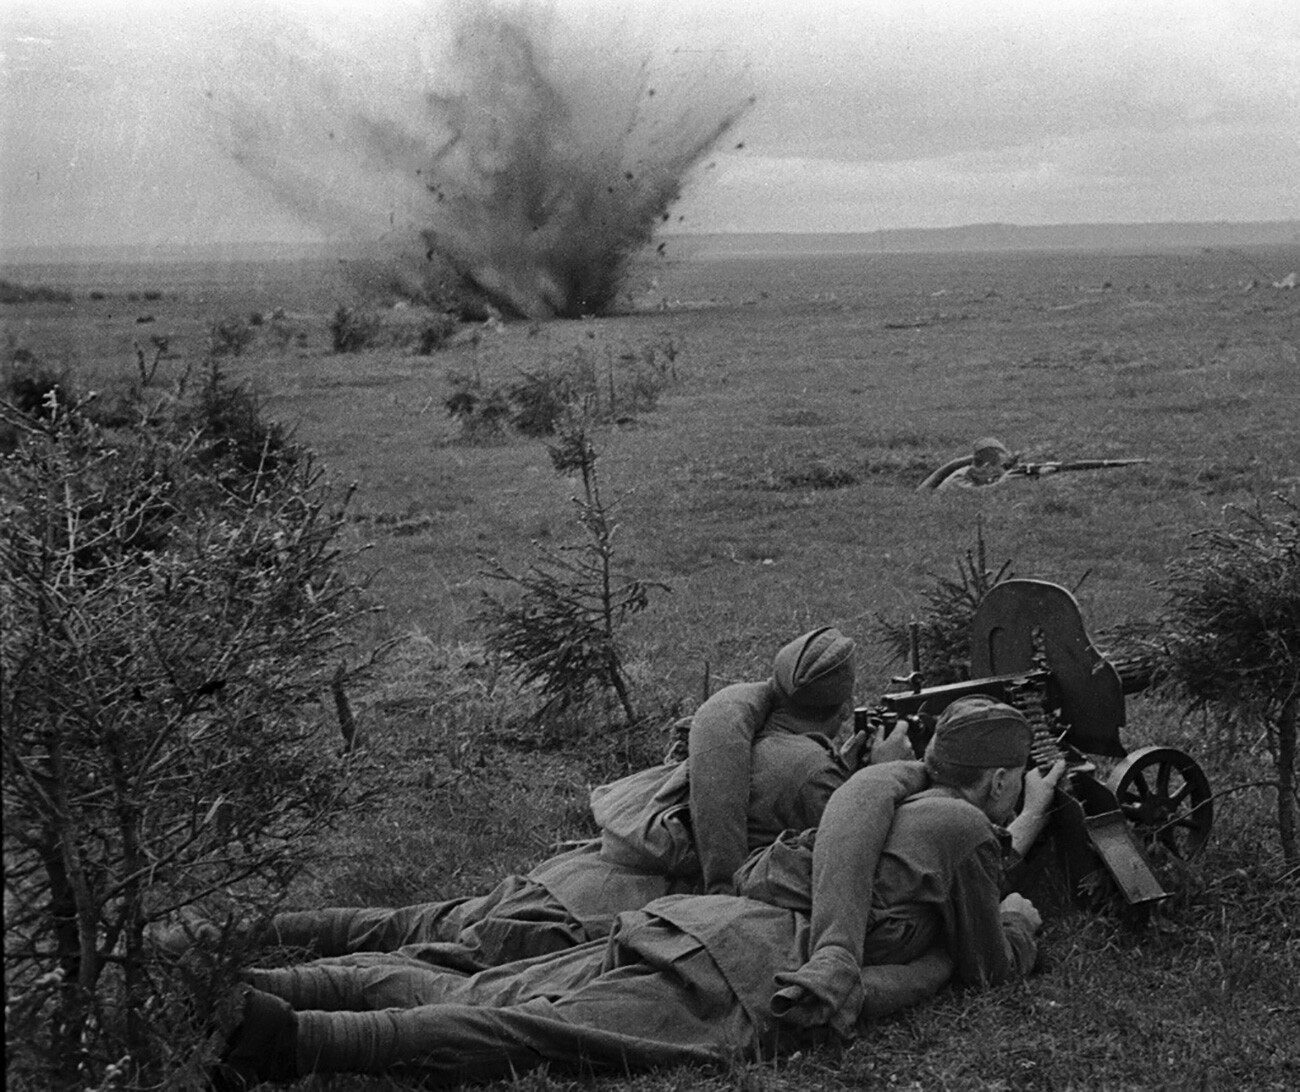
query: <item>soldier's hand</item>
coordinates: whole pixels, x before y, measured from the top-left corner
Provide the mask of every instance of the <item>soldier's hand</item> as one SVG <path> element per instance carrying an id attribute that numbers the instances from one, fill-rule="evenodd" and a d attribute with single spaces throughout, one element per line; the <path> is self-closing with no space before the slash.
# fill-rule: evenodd
<path id="1" fill-rule="evenodd" d="M 885 737 L 883 727 L 878 729 L 872 747 L 870 761 L 873 764 L 884 762 L 916 759 L 916 755 L 908 735 L 908 721 L 900 718 L 890 733 Z"/>
<path id="2" fill-rule="evenodd" d="M 1041 928 L 1042 924 L 1041 915 L 1031 901 L 1022 895 L 1013 892 L 1005 897 L 1000 904 L 1000 910 L 1018 913 L 1027 919 L 1035 932 Z"/>
<path id="3" fill-rule="evenodd" d="M 1021 810 L 1022 814 L 1037 815 L 1045 815 L 1052 805 L 1055 789 L 1066 769 L 1066 761 L 1059 758 L 1045 774 L 1035 768 L 1028 771 L 1025 776 L 1024 787 L 1024 802 Z"/>
<path id="4" fill-rule="evenodd" d="M 871 737 L 867 731 L 863 730 L 854 732 L 841 747 L 839 754 L 841 760 L 850 771 L 859 769 L 868 757 L 871 746 Z"/>

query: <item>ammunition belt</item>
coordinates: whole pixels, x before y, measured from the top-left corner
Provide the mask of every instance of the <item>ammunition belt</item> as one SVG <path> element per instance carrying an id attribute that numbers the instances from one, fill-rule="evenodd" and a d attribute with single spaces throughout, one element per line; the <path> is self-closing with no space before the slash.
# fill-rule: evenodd
<path id="1" fill-rule="evenodd" d="M 1050 767 L 1056 760 L 1070 757 L 1059 743 L 1066 730 L 1054 711 L 1048 707 L 1046 679 L 1028 679 L 1007 687 L 1006 702 L 1024 715 L 1030 724 L 1033 734 L 1031 745 L 1031 762 L 1038 767 Z"/>

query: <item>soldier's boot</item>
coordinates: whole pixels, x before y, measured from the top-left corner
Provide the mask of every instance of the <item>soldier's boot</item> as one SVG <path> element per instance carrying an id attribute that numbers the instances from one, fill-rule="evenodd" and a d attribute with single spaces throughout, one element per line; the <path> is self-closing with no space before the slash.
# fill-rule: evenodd
<path id="1" fill-rule="evenodd" d="M 237 988 L 231 1015 L 233 1026 L 219 1061 L 210 1075 L 210 1089 L 214 1092 L 242 1092 L 266 1081 L 288 1081 L 298 1076 L 296 1055 L 297 1041 L 296 1015 L 287 1001 L 244 984 Z"/>

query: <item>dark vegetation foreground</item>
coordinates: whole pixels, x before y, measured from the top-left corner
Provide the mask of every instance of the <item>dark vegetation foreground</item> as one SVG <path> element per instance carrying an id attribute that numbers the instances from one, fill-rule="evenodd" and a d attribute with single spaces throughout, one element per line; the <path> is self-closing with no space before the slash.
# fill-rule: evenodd
<path id="1" fill-rule="evenodd" d="M 335 481 L 358 484 L 343 533 L 385 614 L 369 638 L 397 641 L 378 678 L 351 694 L 364 744 L 349 776 L 376 792 L 323 843 L 324 857 L 289 895 L 294 905 L 406 903 L 471 893 L 546 856 L 557 842 L 588 835 L 587 787 L 660 757 L 669 719 L 696 706 L 706 686 L 761 676 L 781 641 L 816 624 L 835 624 L 859 638 L 859 702 L 870 702 L 900 670 L 872 639 L 880 616 L 903 620 L 923 610 L 925 593 L 974 543 L 979 520 L 994 564 L 1074 588 L 1093 634 L 1159 615 L 1166 597 L 1160 582 L 1196 532 L 1221 526 L 1233 511 L 1300 494 L 1300 293 L 1255 287 L 1300 266 L 1293 248 L 1244 254 L 852 256 L 684 261 L 635 286 L 624 315 L 593 321 L 466 326 L 423 353 L 419 310 L 387 310 L 299 269 L 152 269 L 46 274 L 56 291 L 4 306 L 5 364 L 39 357 L 85 389 L 136 367 L 137 346 L 165 375 L 224 344 L 223 368 L 255 384 L 267 415 L 292 426 Z M 1024 983 L 985 993 L 948 993 L 848 1048 L 726 1070 L 588 1078 L 528 1076 L 515 1087 L 747 1088 L 1290 1088 L 1300 1084 L 1300 877 L 1281 859 L 1268 755 L 1258 730 L 1157 692 L 1130 699 L 1124 745 L 1171 744 L 1197 757 L 1217 794 L 1215 834 L 1202 856 L 1165 876 L 1177 895 L 1145 921 L 1112 904 L 1084 912 L 1058 899 L 1049 908 L 1042 970 Z M 569 499 L 578 487 L 555 474 L 543 443 L 512 430 L 468 429 L 444 404 L 473 380 L 485 391 L 576 366 L 619 404 L 599 433 L 601 480 L 618 505 L 618 563 L 636 576 L 668 585 L 621 634 L 639 721 L 628 726 L 616 701 L 543 727 L 529 719 L 538 702 L 485 655 L 478 616 L 489 556 L 516 571 L 536 557 L 534 542 L 558 546 L 582 539 Z M 914 487 L 929 471 L 990 433 L 1030 460 L 1146 457 L 1142 466 L 1013 483 L 979 495 L 916 495 Z M 330 324 L 341 301 L 377 316 L 377 330 L 357 352 L 334 352 Z M 403 1089 L 414 1085 L 384 1078 L 335 1078 L 335 1089 Z M 328 748 L 339 745 L 335 712 L 325 692 L 316 717 Z"/>

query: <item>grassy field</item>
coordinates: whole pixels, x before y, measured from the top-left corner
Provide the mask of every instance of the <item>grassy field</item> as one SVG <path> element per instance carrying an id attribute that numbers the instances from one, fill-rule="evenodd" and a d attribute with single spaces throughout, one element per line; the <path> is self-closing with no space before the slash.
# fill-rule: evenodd
<path id="1" fill-rule="evenodd" d="M 70 288 L 74 299 L 4 306 L 7 343 L 105 384 L 166 338 L 165 370 L 199 363 L 212 320 L 260 312 L 249 351 L 224 363 L 259 387 L 271 415 L 293 424 L 335 480 L 358 483 L 351 527 L 397 650 L 380 682 L 356 699 L 382 804 L 354 816 L 297 902 L 408 902 L 464 894 L 543 857 L 554 842 L 587 833 L 586 786 L 657 756 L 663 740 L 654 726 L 608 731 L 601 744 L 539 751 L 509 744 L 522 698 L 484 662 L 474 623 L 486 554 L 519 569 L 532 555 L 530 542 L 573 542 L 572 483 L 556 477 L 542 443 L 518 438 L 470 444 L 443 408 L 457 372 L 496 383 L 583 357 L 618 388 L 644 359 L 671 360 L 658 401 L 600 436 L 604 484 L 619 494 L 621 561 L 638 576 L 670 585 L 625 633 L 638 704 L 654 723 L 697 704 L 704 684 L 760 677 L 783 640 L 816 624 L 836 624 L 860 639 L 858 700 L 869 701 L 898 670 L 871 640 L 876 616 L 906 617 L 984 528 L 993 564 L 1074 587 L 1094 633 L 1159 609 L 1161 576 L 1195 530 L 1218 525 L 1227 507 L 1300 492 L 1300 294 L 1266 287 L 1300 264 L 1296 247 L 1247 253 L 780 256 L 690 260 L 637 270 L 623 314 L 591 321 L 480 326 L 428 357 L 412 352 L 417 310 L 385 310 L 383 343 L 355 355 L 330 352 L 329 315 L 356 292 L 333 266 L 145 267 L 0 270 L 6 278 Z M 1300 878 L 1284 874 L 1268 795 L 1251 786 L 1266 776 L 1269 760 L 1247 741 L 1233 754 L 1212 747 L 1215 725 L 1154 698 L 1130 699 L 1126 747 L 1165 742 L 1193 753 L 1219 796 L 1215 836 L 1156 923 L 1138 931 L 1112 917 L 1061 909 L 1048 920 L 1043 971 L 1021 985 L 982 994 L 948 994 L 838 1055 L 820 1053 L 710 1076 L 691 1072 L 579 1081 L 581 1087 L 761 1089 L 934 1088 L 1289 1088 L 1300 1084 Z M 914 492 L 926 473 L 991 433 L 1031 460 L 1144 457 L 1142 466 L 1015 482 L 974 496 Z M 336 1080 L 333 1088 L 405 1088 L 387 1080 Z M 530 1077 L 522 1088 L 571 1088 L 568 1078 Z"/>

